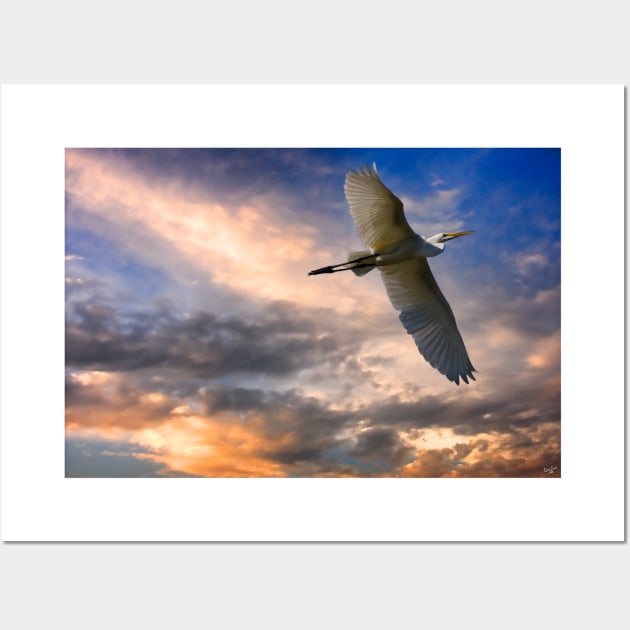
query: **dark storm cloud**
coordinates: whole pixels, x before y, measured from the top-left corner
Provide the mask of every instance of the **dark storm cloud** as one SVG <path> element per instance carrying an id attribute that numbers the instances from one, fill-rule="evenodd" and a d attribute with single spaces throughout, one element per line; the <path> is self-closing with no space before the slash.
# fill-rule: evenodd
<path id="1" fill-rule="evenodd" d="M 412 461 L 415 453 L 415 448 L 402 440 L 398 432 L 390 428 L 376 427 L 362 432 L 358 434 L 356 447 L 349 453 L 355 457 L 370 462 L 383 462 L 383 469 L 390 469 Z"/>
<path id="2" fill-rule="evenodd" d="M 332 330 L 323 328 L 322 322 L 327 318 L 317 314 L 317 323 L 280 304 L 270 304 L 256 317 L 224 317 L 211 312 L 199 312 L 188 317 L 157 309 L 141 313 L 123 314 L 108 304 L 79 302 L 73 304 L 67 317 L 66 334 L 66 361 L 68 365 L 85 369 L 126 371 L 147 368 L 175 368 L 209 378 L 238 373 L 260 373 L 272 375 L 287 375 L 326 361 L 342 361 L 352 347 L 342 346 Z"/>
<path id="3" fill-rule="evenodd" d="M 217 386 L 204 389 L 202 396 L 206 413 L 211 414 L 223 411 L 248 411 L 260 409 L 266 407 L 274 396 L 270 393 L 257 389 L 251 389 L 240 387 L 234 387 Z"/>
<path id="4" fill-rule="evenodd" d="M 466 398 L 448 399 L 430 395 L 420 396 L 415 402 L 404 402 L 394 396 L 365 410 L 366 418 L 370 419 L 371 424 L 388 426 L 406 430 L 416 430 L 434 427 L 451 428 L 455 434 L 466 435 L 474 435 L 481 432 L 509 432 L 520 427 L 527 427 L 542 422 L 559 421 L 560 411 L 560 395 L 554 392 L 547 395 L 534 388 L 517 384 L 509 391 L 495 396 L 491 399 L 472 399 Z M 529 409 L 533 412 L 528 415 L 523 415 L 523 409 Z"/>

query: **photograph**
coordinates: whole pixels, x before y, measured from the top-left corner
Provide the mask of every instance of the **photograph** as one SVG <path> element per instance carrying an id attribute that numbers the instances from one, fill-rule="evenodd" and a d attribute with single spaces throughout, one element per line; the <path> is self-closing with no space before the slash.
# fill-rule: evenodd
<path id="1" fill-rule="evenodd" d="M 560 282 L 561 148 L 81 148 L 65 148 L 65 478 L 307 478 L 561 478 Z"/>

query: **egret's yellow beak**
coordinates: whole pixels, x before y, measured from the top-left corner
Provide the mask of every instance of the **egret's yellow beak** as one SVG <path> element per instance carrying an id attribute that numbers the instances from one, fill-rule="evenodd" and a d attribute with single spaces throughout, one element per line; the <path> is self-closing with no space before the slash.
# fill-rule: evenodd
<path id="1" fill-rule="evenodd" d="M 474 232 L 472 231 L 461 231 L 463 232 L 444 233 L 442 240 L 443 242 L 450 240 L 466 235 L 472 234 Z"/>

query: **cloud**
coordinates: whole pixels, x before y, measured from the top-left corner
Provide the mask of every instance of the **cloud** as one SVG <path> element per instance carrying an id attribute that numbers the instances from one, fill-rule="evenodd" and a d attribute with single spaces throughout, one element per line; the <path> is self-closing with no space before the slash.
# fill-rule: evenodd
<path id="1" fill-rule="evenodd" d="M 80 301 L 72 304 L 67 314 L 66 335 L 66 360 L 68 364 L 90 370 L 136 370 L 144 368 L 173 368 L 209 378 L 238 373 L 265 373 L 279 376 L 295 373 L 312 366 L 333 362 L 341 363 L 358 349 L 358 340 L 352 337 L 351 326 L 347 335 L 340 335 L 335 314 L 324 308 L 306 314 L 298 312 L 288 304 L 280 302 L 269 303 L 248 316 L 226 316 L 204 311 L 181 316 L 164 309 L 155 308 L 151 311 L 124 313 L 110 304 Z"/>
<path id="2" fill-rule="evenodd" d="M 336 470 L 334 463 L 326 459 L 325 452 L 346 439 L 337 435 L 344 427 L 349 415 L 332 411 L 317 401 L 294 392 L 273 393 L 220 386 L 205 387 L 189 400 L 190 405 L 173 405 L 176 401 L 159 393 L 139 391 L 119 375 L 104 376 L 98 372 L 71 376 L 71 394 L 68 398 L 67 427 L 71 438 L 88 444 L 95 434 L 98 442 L 108 438 L 115 445 L 131 430 L 130 442 L 138 446 L 145 457 L 159 464 L 159 474 L 171 473 L 204 476 L 284 476 L 292 474 L 309 476 L 315 472 Z M 105 450 L 110 453 L 117 449 L 113 446 Z M 107 384 L 109 391 L 100 391 Z"/>
<path id="3" fill-rule="evenodd" d="M 515 259 L 515 263 L 517 271 L 520 275 L 527 275 L 530 273 L 535 272 L 539 269 L 544 267 L 549 264 L 549 259 L 547 255 L 539 252 L 538 253 L 522 254 Z"/>
<path id="4" fill-rule="evenodd" d="M 528 391 L 506 393 L 502 401 L 441 400 L 436 397 L 419 397 L 414 404 L 392 398 L 380 405 L 335 405 L 295 390 L 276 391 L 215 384 L 199 385 L 198 389 L 185 395 L 143 387 L 133 374 L 84 372 L 71 374 L 67 386 L 67 424 L 69 435 L 88 441 L 89 435 L 116 442 L 126 438 L 142 449 L 143 457 L 159 465 L 156 474 L 215 476 L 492 476 L 492 471 L 511 471 L 508 476 L 534 475 L 543 459 L 546 466 L 557 463 L 559 448 L 559 399 L 551 395 L 547 398 Z M 523 399 L 528 401 L 530 412 L 523 414 Z M 103 460 L 117 466 L 110 454 Z M 116 452 L 114 447 L 101 450 Z M 443 443 L 447 448 L 433 448 Z"/>
<path id="5" fill-rule="evenodd" d="M 257 452 L 260 457 L 281 464 L 286 475 L 307 476 L 334 470 L 338 467 L 328 454 L 331 450 L 348 447 L 347 429 L 353 425 L 355 417 L 354 412 L 344 409 L 335 409 L 318 399 L 293 390 L 283 392 L 273 391 L 251 390 L 239 387 L 212 386 L 204 389 L 202 393 L 208 415 L 212 417 L 220 416 L 224 419 L 229 417 L 240 424 L 244 423 L 251 427 L 255 425 L 261 443 Z"/>
<path id="6" fill-rule="evenodd" d="M 432 178 L 429 184 L 432 187 L 436 187 L 441 186 L 446 183 L 446 182 L 437 175 L 435 174 L 431 174 L 431 178 Z"/>
<path id="7" fill-rule="evenodd" d="M 463 191 L 459 188 L 452 188 L 448 189 L 435 189 L 430 194 L 420 198 L 414 198 L 402 195 L 400 197 L 405 209 L 406 214 L 412 226 L 417 225 L 416 230 L 428 236 L 442 232 L 446 230 L 453 231 L 464 226 L 464 218 L 460 211 L 459 201 Z"/>
<path id="8" fill-rule="evenodd" d="M 115 243 L 125 252 L 149 266 L 159 268 L 181 283 L 207 277 L 214 283 L 255 298 L 287 300 L 316 307 L 324 293 L 334 296 L 340 306 L 345 304 L 346 313 L 356 308 L 356 300 L 347 294 L 348 278 L 326 284 L 305 278 L 308 271 L 347 254 L 339 239 L 338 220 L 293 206 L 296 198 L 284 196 L 269 183 L 265 194 L 231 199 L 196 186 L 184 190 L 180 181 L 165 176 L 151 179 L 124 161 L 114 160 L 110 155 L 79 151 L 68 151 L 66 157 L 67 218 L 73 225 L 101 235 Z M 312 198 L 313 207 L 318 209 L 324 200 Z M 350 217 L 344 212 L 342 216 L 350 226 Z"/>
<path id="9" fill-rule="evenodd" d="M 352 456 L 369 463 L 373 467 L 375 462 L 381 465 L 385 471 L 414 459 L 415 449 L 405 441 L 397 431 L 389 427 L 376 427 L 359 432 L 356 438 L 357 445 L 349 452 Z"/>
<path id="10" fill-rule="evenodd" d="M 97 429 L 104 435 L 110 435 L 120 430 L 132 430 L 161 423 L 169 416 L 173 408 L 177 406 L 178 398 L 161 392 L 148 390 L 133 379 L 125 378 L 121 373 L 106 373 L 94 371 L 79 373 L 71 372 L 67 375 L 65 385 L 66 407 L 66 427 L 71 430 L 90 429 Z"/>
<path id="11" fill-rule="evenodd" d="M 534 426 L 521 428 L 516 431 L 484 434 L 483 438 L 473 437 L 467 441 L 462 441 L 462 435 L 448 447 L 419 449 L 414 461 L 398 469 L 395 474 L 404 477 L 466 477 L 470 478 L 491 477 L 544 477 L 549 476 L 545 470 L 555 465 L 560 471 L 560 441 L 557 423 L 543 422 Z"/>

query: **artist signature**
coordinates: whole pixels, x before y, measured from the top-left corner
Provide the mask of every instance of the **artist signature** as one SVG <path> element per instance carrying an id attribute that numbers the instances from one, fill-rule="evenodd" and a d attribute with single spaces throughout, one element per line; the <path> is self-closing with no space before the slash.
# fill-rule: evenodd
<path id="1" fill-rule="evenodd" d="M 545 473 L 552 474 L 556 472 L 558 468 L 558 466 L 550 466 L 552 467 L 547 467 L 543 468 L 543 470 Z"/>

